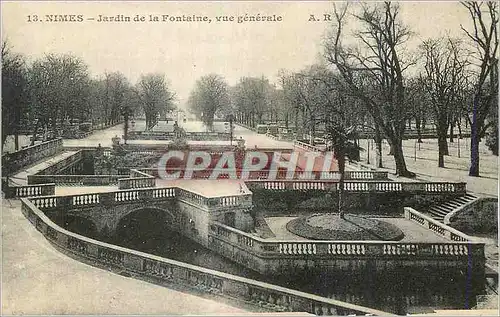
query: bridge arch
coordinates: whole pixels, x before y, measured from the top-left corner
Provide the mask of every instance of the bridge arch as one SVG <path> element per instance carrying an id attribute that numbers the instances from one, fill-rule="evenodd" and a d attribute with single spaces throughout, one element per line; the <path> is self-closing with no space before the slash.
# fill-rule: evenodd
<path id="1" fill-rule="evenodd" d="M 140 250 L 147 250 L 158 244 L 158 240 L 165 239 L 169 237 L 175 229 L 175 218 L 173 213 L 169 210 L 162 208 L 152 206 L 150 207 L 141 207 L 132 209 L 121 215 L 118 221 L 112 238 L 113 242 L 120 245 L 135 246 Z"/>

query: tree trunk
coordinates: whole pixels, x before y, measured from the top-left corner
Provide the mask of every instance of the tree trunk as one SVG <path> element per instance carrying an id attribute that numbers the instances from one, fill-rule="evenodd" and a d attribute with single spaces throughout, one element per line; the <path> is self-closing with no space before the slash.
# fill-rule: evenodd
<path id="1" fill-rule="evenodd" d="M 415 177 L 415 173 L 408 171 L 405 161 L 404 156 L 403 148 L 402 144 L 402 140 L 393 140 L 389 143 L 391 143 L 391 147 L 395 161 L 396 169 L 396 174 L 399 176 L 408 177 L 412 178 Z"/>
<path id="2" fill-rule="evenodd" d="M 377 165 L 379 168 L 383 168 L 382 146 L 382 138 L 379 127 L 378 129 L 378 126 L 375 126 L 375 138 L 374 140 L 376 145 L 377 161 Z"/>
<path id="3" fill-rule="evenodd" d="M 461 139 L 462 139 L 462 135 L 461 122 L 461 118 L 459 118 L 457 122 L 458 134 L 459 132 L 458 138 Z"/>
<path id="4" fill-rule="evenodd" d="M 417 139 L 418 144 L 424 142 L 422 141 L 421 120 L 419 116 L 416 116 L 415 120 L 416 120 Z"/>
<path id="5" fill-rule="evenodd" d="M 441 131 L 442 132 L 438 132 L 438 167 L 445 167 L 444 164 L 444 155 L 448 155 L 446 153 L 447 149 L 447 145 L 446 134 Z"/>
<path id="6" fill-rule="evenodd" d="M 471 127 L 471 159 L 469 172 L 469 176 L 479 177 L 479 137 L 477 129 L 478 128 L 473 125 Z"/>
<path id="7" fill-rule="evenodd" d="M 125 114 L 124 117 L 124 143 L 127 144 L 128 135 L 129 125 L 128 127 L 129 123 L 129 118 L 127 114 Z"/>
<path id="8" fill-rule="evenodd" d="M 451 121 L 450 128 L 450 137 L 449 142 L 452 143 L 454 142 L 454 126 L 455 122 L 453 121 Z"/>
<path id="9" fill-rule="evenodd" d="M 16 151 L 20 150 L 19 149 L 19 135 L 17 131 L 16 131 L 14 136 L 15 150 Z"/>
<path id="10" fill-rule="evenodd" d="M 345 161 L 345 155 L 342 151 L 338 151 L 335 155 L 337 160 L 340 176 L 339 182 L 338 185 L 339 186 L 338 191 L 338 204 L 337 209 L 340 219 L 344 219 L 343 203 L 344 189 L 344 183 Z"/>

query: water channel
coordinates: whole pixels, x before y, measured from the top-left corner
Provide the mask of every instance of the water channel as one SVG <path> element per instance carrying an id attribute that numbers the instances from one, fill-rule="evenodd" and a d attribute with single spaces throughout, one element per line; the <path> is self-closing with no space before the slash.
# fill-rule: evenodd
<path id="1" fill-rule="evenodd" d="M 250 270 L 215 253 L 171 230 L 159 225 L 165 222 L 142 214 L 128 217 L 125 221 L 121 223 L 115 237 L 107 241 L 114 244 L 183 262 L 298 290 L 398 314 L 432 312 L 433 309 L 459 309 L 470 308 L 475 305 L 475 296 L 472 292 L 465 272 L 451 273 L 447 271 L 433 271 L 427 270 L 401 269 L 390 274 L 375 274 L 371 272 L 361 272 L 354 274 L 347 274 L 343 272 L 326 274 L 320 271 L 309 271 L 301 275 L 285 276 L 265 276 Z M 58 222 L 69 230 L 92 237 L 95 231 L 89 231 L 88 223 L 69 222 L 62 223 Z"/>
<path id="2" fill-rule="evenodd" d="M 171 232 L 152 236 L 130 234 L 127 239 L 121 239 L 120 245 L 130 248 L 195 265 L 274 284 L 348 302 L 399 314 L 430 312 L 434 309 L 463 309 L 473 304 L 474 294 L 468 294 L 467 279 L 465 274 L 452 274 L 445 272 L 418 271 L 404 270 L 390 274 L 381 274 L 375 275 L 371 272 L 359 273 L 355 275 L 343 273 L 325 275 L 322 271 L 305 273 L 301 276 L 265 276 L 250 270 L 215 253 L 194 242 L 187 239 L 177 233 Z"/>

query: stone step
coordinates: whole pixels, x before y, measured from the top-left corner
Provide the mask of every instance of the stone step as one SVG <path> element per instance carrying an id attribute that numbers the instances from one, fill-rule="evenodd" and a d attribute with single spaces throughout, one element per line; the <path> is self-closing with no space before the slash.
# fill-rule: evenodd
<path id="1" fill-rule="evenodd" d="M 442 214 L 446 215 L 448 212 L 448 211 L 436 208 L 437 207 L 433 207 L 429 209 L 430 214 L 431 213 L 434 213 L 440 215 L 444 215 Z"/>
<path id="2" fill-rule="evenodd" d="M 436 206 L 435 205 L 432 209 L 440 212 L 447 213 L 451 212 L 453 210 L 452 208 L 448 208 L 440 205 Z"/>
<path id="3" fill-rule="evenodd" d="M 443 203 L 442 206 L 446 206 L 444 207 L 455 209 L 461 206 L 462 204 L 455 202 L 451 201 L 449 202 Z"/>
<path id="4" fill-rule="evenodd" d="M 477 196 L 470 194 L 466 194 L 466 195 L 459 197 L 449 201 L 447 201 L 438 205 L 431 206 L 428 211 L 428 212 L 434 219 L 439 221 L 443 221 L 445 216 L 449 213 L 478 198 Z"/>

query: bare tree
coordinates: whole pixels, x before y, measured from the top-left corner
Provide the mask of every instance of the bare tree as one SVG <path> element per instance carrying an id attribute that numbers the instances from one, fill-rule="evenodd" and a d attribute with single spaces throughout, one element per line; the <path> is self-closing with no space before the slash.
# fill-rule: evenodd
<path id="1" fill-rule="evenodd" d="M 462 3 L 464 7 L 468 10 L 472 21 L 472 29 L 466 29 L 463 25 L 461 28 L 472 42 L 475 48 L 475 58 L 477 62 L 477 73 L 474 81 L 473 96 L 471 106 L 468 110 L 471 130 L 471 163 L 469 171 L 469 176 L 479 176 L 479 143 L 484 136 L 489 126 L 493 122 L 487 123 L 486 120 L 491 108 L 496 106 L 498 102 L 498 35 L 497 26 L 499 21 L 498 14 L 498 2 L 494 1 L 471 1 Z"/>
<path id="2" fill-rule="evenodd" d="M 14 135 L 15 150 L 19 150 L 19 135 L 23 113 L 27 111 L 28 102 L 27 77 L 24 58 L 20 55 L 15 53 L 8 47 L 8 44 L 5 40 L 2 44 L 2 147 L 4 144 L 8 135 Z"/>
<path id="3" fill-rule="evenodd" d="M 146 118 L 146 129 L 152 129 L 157 124 L 162 108 L 169 110 L 174 109 L 173 101 L 175 97 L 174 93 L 170 91 L 166 80 L 164 74 L 148 74 L 146 75 L 142 75 L 137 85 L 137 89 L 136 90 L 142 104 Z"/>
<path id="4" fill-rule="evenodd" d="M 75 119 L 84 120 L 88 115 L 89 110 L 86 106 L 88 103 L 89 91 L 88 87 L 89 81 L 88 66 L 80 59 L 71 55 L 61 55 L 49 54 L 42 58 L 35 61 L 28 70 L 28 78 L 30 97 L 30 109 L 31 121 L 35 123 L 33 133 L 35 136 L 40 128 L 47 130 L 50 128 L 54 137 L 63 127 L 66 120 Z"/>
<path id="5" fill-rule="evenodd" d="M 254 128 L 255 124 L 263 123 L 264 115 L 271 110 L 272 94 L 274 89 L 270 84 L 267 78 L 263 77 L 243 77 L 235 87 L 233 88 L 232 101 L 235 106 L 235 111 L 238 113 L 242 113 L 246 115 L 251 126 Z"/>
<path id="6" fill-rule="evenodd" d="M 438 167 L 444 167 L 444 156 L 448 154 L 448 148 L 447 139 L 448 129 L 454 122 L 458 107 L 458 95 L 463 83 L 466 79 L 466 68 L 468 64 L 467 56 L 467 52 L 462 49 L 462 44 L 458 39 L 444 38 L 430 39 L 423 42 L 420 48 L 425 57 L 424 64 L 425 73 L 420 75 L 420 79 L 424 86 L 430 103 L 438 138 Z"/>
<path id="7" fill-rule="evenodd" d="M 390 143 L 396 166 L 396 174 L 412 178 L 416 175 L 407 169 L 404 156 L 402 142 L 406 121 L 410 114 L 405 101 L 404 72 L 414 62 L 403 60 L 402 45 L 406 43 L 412 34 L 408 28 L 401 23 L 399 16 L 399 5 L 386 2 L 382 4 L 361 6 L 361 13 L 350 15 L 363 27 L 353 34 L 357 41 L 356 45 L 348 46 L 343 42 L 344 28 L 348 14 L 348 7 L 344 6 L 339 11 L 334 4 L 334 13 L 336 20 L 336 25 L 331 35 L 325 42 L 325 56 L 328 63 L 336 68 L 343 78 L 351 93 L 357 97 L 372 117 L 374 122 L 380 129 Z M 370 93 L 363 84 L 367 79 L 373 86 Z M 361 77 L 365 81 L 357 80 Z"/>
<path id="8" fill-rule="evenodd" d="M 337 210 L 340 218 L 344 218 L 343 199 L 344 201 L 344 178 L 346 161 L 346 157 L 350 160 L 359 159 L 359 152 L 361 149 L 357 144 L 357 130 L 358 126 L 364 124 L 358 119 L 363 116 L 363 111 L 359 105 L 356 98 L 349 94 L 349 90 L 344 79 L 318 64 L 308 70 L 306 79 L 310 88 L 307 92 L 312 95 L 308 100 L 313 102 L 318 120 L 314 119 L 314 124 L 319 123 L 325 126 L 325 134 L 329 144 L 327 151 L 333 150 L 337 162 L 340 175 L 338 186 L 338 201 Z"/>
<path id="9" fill-rule="evenodd" d="M 215 115 L 219 109 L 226 109 L 230 108 L 229 87 L 222 77 L 216 74 L 210 74 L 200 78 L 196 83 L 194 88 L 192 91 L 188 100 L 188 105 L 193 112 L 199 117 L 209 129 L 213 129 L 213 123 Z"/>

